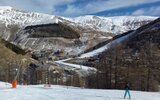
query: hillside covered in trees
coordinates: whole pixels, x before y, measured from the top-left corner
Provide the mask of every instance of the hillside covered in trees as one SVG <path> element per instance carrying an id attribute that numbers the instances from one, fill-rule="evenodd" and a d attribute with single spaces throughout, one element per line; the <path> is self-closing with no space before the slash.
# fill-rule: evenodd
<path id="1" fill-rule="evenodd" d="M 141 27 L 135 31 L 134 30 L 135 33 L 133 37 L 129 37 L 128 40 L 122 43 L 118 43 L 118 41 L 116 46 L 112 48 L 112 47 L 108 49 L 104 52 L 103 53 L 92 58 L 93 59 L 90 64 L 95 67 L 99 70 L 95 75 L 90 76 L 87 78 L 88 86 L 91 88 L 110 88 L 123 89 L 125 84 L 128 82 L 131 84 L 131 88 L 135 90 L 152 91 L 157 91 L 160 83 L 160 31 L 160 18 L 148 24 Z M 94 59 L 97 59 L 95 63 Z"/>
<path id="2" fill-rule="evenodd" d="M 10 43 L 5 41 L 2 39 L 0 39 L 0 49 L 1 47 L 0 52 L 0 79 L 1 81 L 12 82 L 12 81 L 16 76 L 17 72 L 21 73 L 22 74 L 24 70 L 28 65 L 31 61 L 30 56 L 26 54 L 25 56 L 24 52 L 21 51 L 21 49 L 14 45 Z M 22 75 L 19 75 L 18 80 L 21 80 L 22 82 Z M 14 51 L 15 49 L 15 53 Z"/>

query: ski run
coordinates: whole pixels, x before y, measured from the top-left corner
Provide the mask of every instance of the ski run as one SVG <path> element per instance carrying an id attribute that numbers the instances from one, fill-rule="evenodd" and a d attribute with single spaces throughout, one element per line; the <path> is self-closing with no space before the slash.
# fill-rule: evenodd
<path id="1" fill-rule="evenodd" d="M 124 90 L 111 90 L 93 89 L 89 89 L 79 88 L 67 86 L 52 85 L 51 87 L 44 87 L 44 85 L 37 85 L 19 86 L 15 89 L 13 89 L 11 88 L 11 84 L 2 82 L 0 82 L 0 100 L 125 100 L 123 97 L 124 93 Z M 145 92 L 135 91 L 131 91 L 131 100 L 160 100 L 160 93 L 158 92 Z M 128 97 L 127 96 L 126 100 L 128 99 Z"/>

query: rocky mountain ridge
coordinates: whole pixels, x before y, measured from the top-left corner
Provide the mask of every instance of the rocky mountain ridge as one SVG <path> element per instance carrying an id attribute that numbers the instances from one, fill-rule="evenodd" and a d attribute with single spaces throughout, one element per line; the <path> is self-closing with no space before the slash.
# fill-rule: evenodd
<path id="1" fill-rule="evenodd" d="M 63 17 L 44 14 L 32 12 L 27 12 L 19 10 L 17 10 L 11 7 L 0 7 L 0 36 L 6 40 L 20 46 L 24 49 L 28 49 L 33 51 L 46 50 L 52 50 L 54 51 L 61 50 L 66 54 L 76 55 L 92 47 L 93 47 L 99 43 L 107 40 L 110 39 L 117 34 L 121 34 L 122 33 L 130 30 L 134 30 L 143 25 L 157 18 L 158 17 L 142 16 L 130 16 L 108 17 L 102 17 L 89 15 L 85 16 L 82 16 L 74 18 L 67 18 Z M 53 24 L 55 23 L 59 24 L 62 23 L 65 27 L 67 30 L 69 26 L 72 30 L 76 31 L 80 34 L 79 38 L 75 39 L 67 39 L 63 37 L 56 36 L 52 37 L 34 37 L 34 38 L 27 36 L 31 33 L 23 34 L 27 26 L 28 27 L 41 25 L 45 26 L 46 24 L 46 30 L 48 24 Z M 45 33 L 46 34 L 52 34 L 52 32 L 50 31 Z M 44 33 L 43 31 L 37 31 L 40 33 Z M 38 30 L 36 29 L 30 29 L 33 30 Z"/>

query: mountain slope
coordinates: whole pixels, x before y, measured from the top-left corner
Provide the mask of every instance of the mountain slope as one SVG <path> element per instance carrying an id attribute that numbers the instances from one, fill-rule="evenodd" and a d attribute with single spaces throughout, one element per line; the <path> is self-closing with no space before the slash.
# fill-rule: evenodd
<path id="1" fill-rule="evenodd" d="M 49 88 L 46 87 L 46 88 L 42 85 L 24 86 L 18 86 L 18 88 L 16 89 L 10 89 L 11 85 L 7 83 L 1 82 L 0 81 L 0 85 L 1 91 L 0 89 L 1 94 L 0 95 L 3 99 L 4 100 L 10 100 L 14 98 L 14 99 L 19 100 L 56 100 L 93 100 L 119 100 L 123 99 L 124 91 L 125 90 L 110 90 L 90 89 L 76 88 L 78 87 L 63 86 L 53 85 Z M 160 97 L 158 92 L 147 92 L 135 91 L 131 91 L 131 99 L 138 100 L 159 100 Z M 34 93 L 34 97 L 33 95 Z"/>
<path id="2" fill-rule="evenodd" d="M 114 88 L 123 89 L 122 84 L 129 82 L 134 90 L 153 91 L 158 91 L 158 87 L 160 83 L 160 66 L 159 68 L 160 62 L 160 18 L 157 19 L 139 28 L 138 29 L 127 34 L 125 34 L 119 37 L 119 36 L 114 39 L 110 42 L 104 46 L 90 52 L 81 55 L 79 58 L 72 62 L 76 63 L 76 61 L 83 61 L 77 63 L 83 63 L 83 65 L 94 66 L 92 67 L 98 68 L 96 69 L 100 71 L 94 77 L 93 75 L 91 80 L 89 76 L 89 78 L 91 83 L 93 83 L 91 87 L 98 88 Z"/>
<path id="3" fill-rule="evenodd" d="M 1 75 L 0 80 L 10 82 L 15 78 L 16 70 L 17 68 L 18 70 L 19 66 L 21 66 L 21 70 L 22 72 L 20 73 L 23 73 L 23 69 L 27 67 L 25 66 L 28 66 L 31 61 L 32 63 L 31 57 L 28 55 L 22 50 L 18 47 L 12 44 L 11 44 L 0 38 L 0 77 Z"/>
<path id="4" fill-rule="evenodd" d="M 24 49 L 28 49 L 33 51 L 50 50 L 56 51 L 60 49 L 61 50 L 66 54 L 72 55 L 76 55 L 83 52 L 88 49 L 95 46 L 96 45 L 101 42 L 103 42 L 107 40 L 112 38 L 115 34 L 120 34 L 129 30 L 134 30 L 143 25 L 155 19 L 157 17 L 141 16 L 132 16 L 108 17 L 90 16 L 92 15 L 87 16 L 83 16 L 75 18 L 67 18 L 56 16 L 38 13 L 32 12 L 27 12 L 19 10 L 17 10 L 11 7 L 0 7 L 0 36 L 6 40 L 20 46 Z M 65 27 L 65 31 L 72 29 L 72 31 L 68 31 L 68 33 L 67 34 L 71 34 L 76 36 L 76 39 L 70 39 L 70 35 L 64 35 L 63 35 L 63 39 L 57 35 L 53 37 L 51 35 L 47 36 L 46 34 L 51 34 L 50 32 L 56 31 L 56 28 L 51 30 L 47 33 L 42 30 L 46 30 L 50 27 L 46 25 L 52 24 L 56 24 L 54 23 L 58 24 L 62 23 Z M 27 36 L 30 34 L 35 32 L 39 33 L 38 34 L 42 33 L 46 37 L 36 37 L 32 38 L 33 34 L 32 36 Z M 31 26 L 42 26 L 42 24 L 44 29 L 34 30 L 36 29 Z M 27 27 L 31 27 L 30 28 L 25 35 L 24 32 Z M 79 32 L 79 36 L 77 37 L 75 32 Z M 67 33 L 63 32 L 63 31 L 59 33 L 62 34 Z"/>
<path id="5" fill-rule="evenodd" d="M 93 16 L 89 15 L 87 16 L 83 16 L 72 19 L 74 22 L 79 23 L 83 25 L 88 24 L 86 25 L 90 25 L 94 27 L 98 30 L 100 31 L 113 33 L 116 34 L 120 34 L 126 32 L 130 30 L 134 30 L 147 23 L 155 19 L 155 17 L 145 16 L 126 16 L 110 17 L 105 17 Z"/>
<path id="6" fill-rule="evenodd" d="M 120 37 L 116 39 L 115 39 L 112 41 L 108 43 L 102 47 L 99 48 L 95 50 L 81 55 L 80 58 L 91 57 L 92 57 L 101 53 L 108 49 L 113 48 L 115 48 L 113 47 L 121 44 L 124 42 L 132 41 L 133 40 L 129 40 L 135 37 L 141 35 L 139 34 L 143 34 L 144 35 L 140 37 L 144 37 L 148 36 L 144 33 L 152 33 L 153 36 L 151 37 L 158 38 L 158 39 L 156 39 L 158 43 L 160 43 L 158 34 L 159 34 L 158 31 L 159 33 L 160 28 L 159 30 L 159 21 L 160 19 L 158 19 L 148 24 L 143 26 L 136 30 L 126 34 L 126 35 Z M 148 38 L 149 41 L 150 37 L 149 37 L 145 40 L 147 41 Z M 157 35 L 153 35 L 156 34 L 157 32 Z M 156 30 L 156 33 L 155 32 Z"/>

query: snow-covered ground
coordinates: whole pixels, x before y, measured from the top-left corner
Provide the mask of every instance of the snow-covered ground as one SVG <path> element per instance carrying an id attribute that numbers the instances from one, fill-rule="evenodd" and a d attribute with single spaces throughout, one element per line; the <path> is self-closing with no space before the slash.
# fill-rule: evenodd
<path id="1" fill-rule="evenodd" d="M 11 87 L 10 84 L 6 84 L 2 82 L 0 82 L 0 100 L 123 100 L 124 90 L 109 90 L 91 89 L 86 89 L 73 87 L 61 86 L 56 85 L 52 85 L 51 88 L 46 88 L 42 85 L 24 86 L 18 86 L 18 88 L 16 89 L 9 88 Z M 160 93 L 158 92 L 145 92 L 135 91 L 131 91 L 132 98 L 130 99 L 133 100 L 160 100 Z"/>
<path id="2" fill-rule="evenodd" d="M 96 68 L 91 67 L 82 65 L 69 63 L 65 62 L 66 61 L 67 61 L 73 58 L 68 58 L 70 59 L 66 59 L 53 62 L 64 69 L 70 70 L 74 70 L 78 72 L 80 76 L 84 76 L 95 73 L 97 70 Z"/>
<path id="3" fill-rule="evenodd" d="M 65 66 L 68 67 L 66 66 L 71 67 L 74 69 L 76 69 L 87 70 L 85 71 L 90 70 L 96 71 L 96 69 L 88 66 L 80 65 L 68 63 L 67 63 L 63 61 L 71 60 L 69 59 L 65 59 L 63 60 L 55 61 L 56 64 L 61 64 L 61 67 L 63 64 L 65 68 Z"/>

